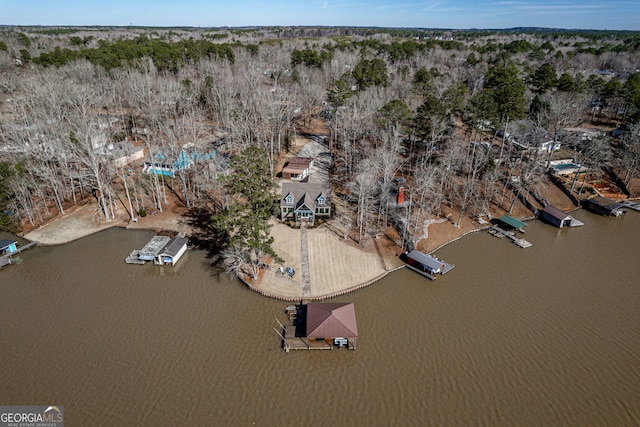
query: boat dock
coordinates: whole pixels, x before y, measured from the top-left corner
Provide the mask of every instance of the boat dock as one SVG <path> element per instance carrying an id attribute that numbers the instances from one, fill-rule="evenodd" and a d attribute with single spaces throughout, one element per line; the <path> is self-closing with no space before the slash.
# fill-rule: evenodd
<path id="1" fill-rule="evenodd" d="M 289 318 L 289 322 L 286 326 L 276 319 L 280 328 L 273 328 L 282 340 L 283 349 L 288 353 L 292 350 L 332 350 L 336 347 L 340 348 L 345 347 L 350 350 L 356 350 L 357 328 L 353 303 L 300 303 L 302 304 L 286 306 L 285 311 Z"/>
<path id="2" fill-rule="evenodd" d="M 513 241 L 516 246 L 523 248 L 527 248 L 532 246 L 532 244 L 526 240 L 521 238 L 517 238 L 515 232 L 505 230 L 495 225 L 489 228 L 488 232 L 495 237 L 500 238 L 504 238 L 506 237 Z"/>
<path id="3" fill-rule="evenodd" d="M 284 328 L 284 334 L 283 347 L 286 353 L 292 350 L 332 350 L 334 345 L 326 340 L 311 340 L 305 337 L 300 337 L 296 336 L 296 326 L 291 325 Z"/>
<path id="4" fill-rule="evenodd" d="M 630 201 L 623 201 L 622 204 L 624 207 L 640 212 L 640 203 L 638 203 Z"/>
<path id="5" fill-rule="evenodd" d="M 403 259 L 405 262 L 407 267 L 416 272 L 431 280 L 436 280 L 438 273 L 443 275 L 452 270 L 455 266 L 431 255 L 425 254 L 417 250 L 413 250 L 403 254 Z"/>
<path id="6" fill-rule="evenodd" d="M 37 241 L 33 241 L 24 245 L 17 247 L 15 251 L 11 252 L 11 253 L 0 256 L 0 268 L 1 268 L 7 265 L 12 264 L 16 261 L 11 258 L 15 255 L 32 247 L 37 245 L 38 243 Z"/>

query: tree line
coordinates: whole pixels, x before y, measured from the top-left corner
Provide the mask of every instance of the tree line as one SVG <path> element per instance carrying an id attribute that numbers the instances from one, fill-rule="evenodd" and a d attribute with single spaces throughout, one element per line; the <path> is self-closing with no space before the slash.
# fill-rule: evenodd
<path id="1" fill-rule="evenodd" d="M 170 192 L 188 209 L 206 209 L 214 219 L 216 242 L 229 248 L 226 257 L 252 277 L 262 256 L 278 257 L 271 251 L 266 222 L 277 201 L 268 181 L 276 176 L 278 164 L 299 132 L 310 132 L 318 119 L 329 127 L 335 201 L 352 209 L 338 211 L 335 220 L 346 233 L 361 242 L 394 226 L 409 244 L 422 234 L 426 215 L 443 215 L 443 207 L 456 208 L 458 225 L 464 216 L 486 215 L 497 208 L 510 210 L 520 195 L 534 192 L 555 152 L 539 150 L 548 142 L 562 143 L 569 154 L 597 169 L 602 165 L 617 169 L 627 183 L 638 175 L 637 132 L 625 132 L 622 139 L 581 140 L 565 130 L 588 120 L 635 127 L 640 113 L 640 79 L 637 34 L 597 34 L 533 32 L 443 32 L 334 28 L 262 28 L 237 30 L 129 29 L 69 32 L 5 31 L 0 34 L 0 85 L 3 120 L 0 126 L 0 226 L 34 226 L 86 199 L 97 200 L 96 220 L 111 221 L 122 208 L 132 217 L 164 209 Z M 128 143 L 145 148 L 149 163 L 187 162 L 169 175 L 143 173 L 140 167 L 115 162 Z M 396 179 L 405 180 L 413 204 L 404 211 L 390 208 Z M 250 175 L 267 200 L 235 187 L 244 178 L 238 171 Z M 598 46 L 597 51 L 584 50 L 584 46 Z"/>

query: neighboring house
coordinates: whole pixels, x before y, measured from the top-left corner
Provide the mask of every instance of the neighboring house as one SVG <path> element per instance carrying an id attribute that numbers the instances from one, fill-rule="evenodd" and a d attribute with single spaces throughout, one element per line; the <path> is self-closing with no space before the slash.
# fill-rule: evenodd
<path id="1" fill-rule="evenodd" d="M 123 167 L 128 164 L 133 162 L 144 158 L 144 146 L 140 146 L 136 147 L 130 142 L 125 140 L 117 143 L 113 146 L 112 152 L 114 159 L 114 163 L 116 167 Z"/>
<path id="2" fill-rule="evenodd" d="M 552 151 L 556 151 L 560 150 L 561 146 L 561 144 L 562 143 L 551 140 L 542 143 L 538 149 L 538 152 L 543 153 L 549 153 Z"/>
<path id="3" fill-rule="evenodd" d="M 174 178 L 176 171 L 185 169 L 191 166 L 191 160 L 188 154 L 183 150 L 181 150 L 177 158 L 174 162 L 170 162 L 165 154 L 161 152 L 152 157 L 146 158 L 143 172 L 151 174 L 151 173 L 155 173 L 158 175 L 162 175 Z"/>
<path id="4" fill-rule="evenodd" d="M 195 161 L 205 161 L 214 158 L 218 152 L 215 149 L 207 154 L 203 154 L 199 152 L 189 154 L 184 150 L 180 150 L 176 160 L 172 162 L 169 160 L 168 156 L 161 152 L 152 157 L 148 157 L 145 161 L 143 172 L 151 174 L 154 173 L 170 177 L 175 177 L 176 172 L 190 168 Z"/>
<path id="5" fill-rule="evenodd" d="M 310 169 L 313 165 L 313 158 L 303 157 L 293 157 L 284 168 L 282 172 L 282 178 L 297 181 L 301 181 L 305 179 L 310 174 Z"/>
<path id="6" fill-rule="evenodd" d="M 16 247 L 17 242 L 13 240 L 3 239 L 1 240 L 0 241 L 0 254 L 11 254 L 17 251 L 17 245 Z"/>
<path id="7" fill-rule="evenodd" d="M 321 184 L 299 183 L 282 183 L 282 195 L 280 203 L 282 220 L 293 219 L 297 222 L 304 220 L 314 223 L 318 217 L 328 218 L 331 214 L 330 189 L 322 186 Z"/>

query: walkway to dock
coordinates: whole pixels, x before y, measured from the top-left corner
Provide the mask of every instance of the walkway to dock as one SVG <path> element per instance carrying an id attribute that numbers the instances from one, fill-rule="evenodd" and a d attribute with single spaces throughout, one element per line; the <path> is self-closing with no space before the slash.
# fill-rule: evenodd
<path id="1" fill-rule="evenodd" d="M 308 241 L 306 223 L 307 222 L 303 221 L 300 228 L 301 242 L 301 260 L 302 292 L 303 297 L 307 298 L 311 296 L 310 270 L 309 265 L 309 258 Z"/>

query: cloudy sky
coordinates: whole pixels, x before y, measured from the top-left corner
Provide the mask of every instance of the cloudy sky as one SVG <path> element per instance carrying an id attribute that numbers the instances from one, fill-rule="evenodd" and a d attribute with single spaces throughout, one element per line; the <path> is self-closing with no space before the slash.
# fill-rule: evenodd
<path id="1" fill-rule="evenodd" d="M 438 0 L 429 1 L 391 0 L 187 0 L 178 1 L 158 0 L 0 0 L 0 25 L 109 25 L 218 27 L 223 26 L 302 26 L 306 25 L 440 28 L 464 29 L 473 28 L 489 29 L 519 27 L 541 27 L 578 29 L 640 30 L 640 0 L 508 0 L 504 1 Z"/>

